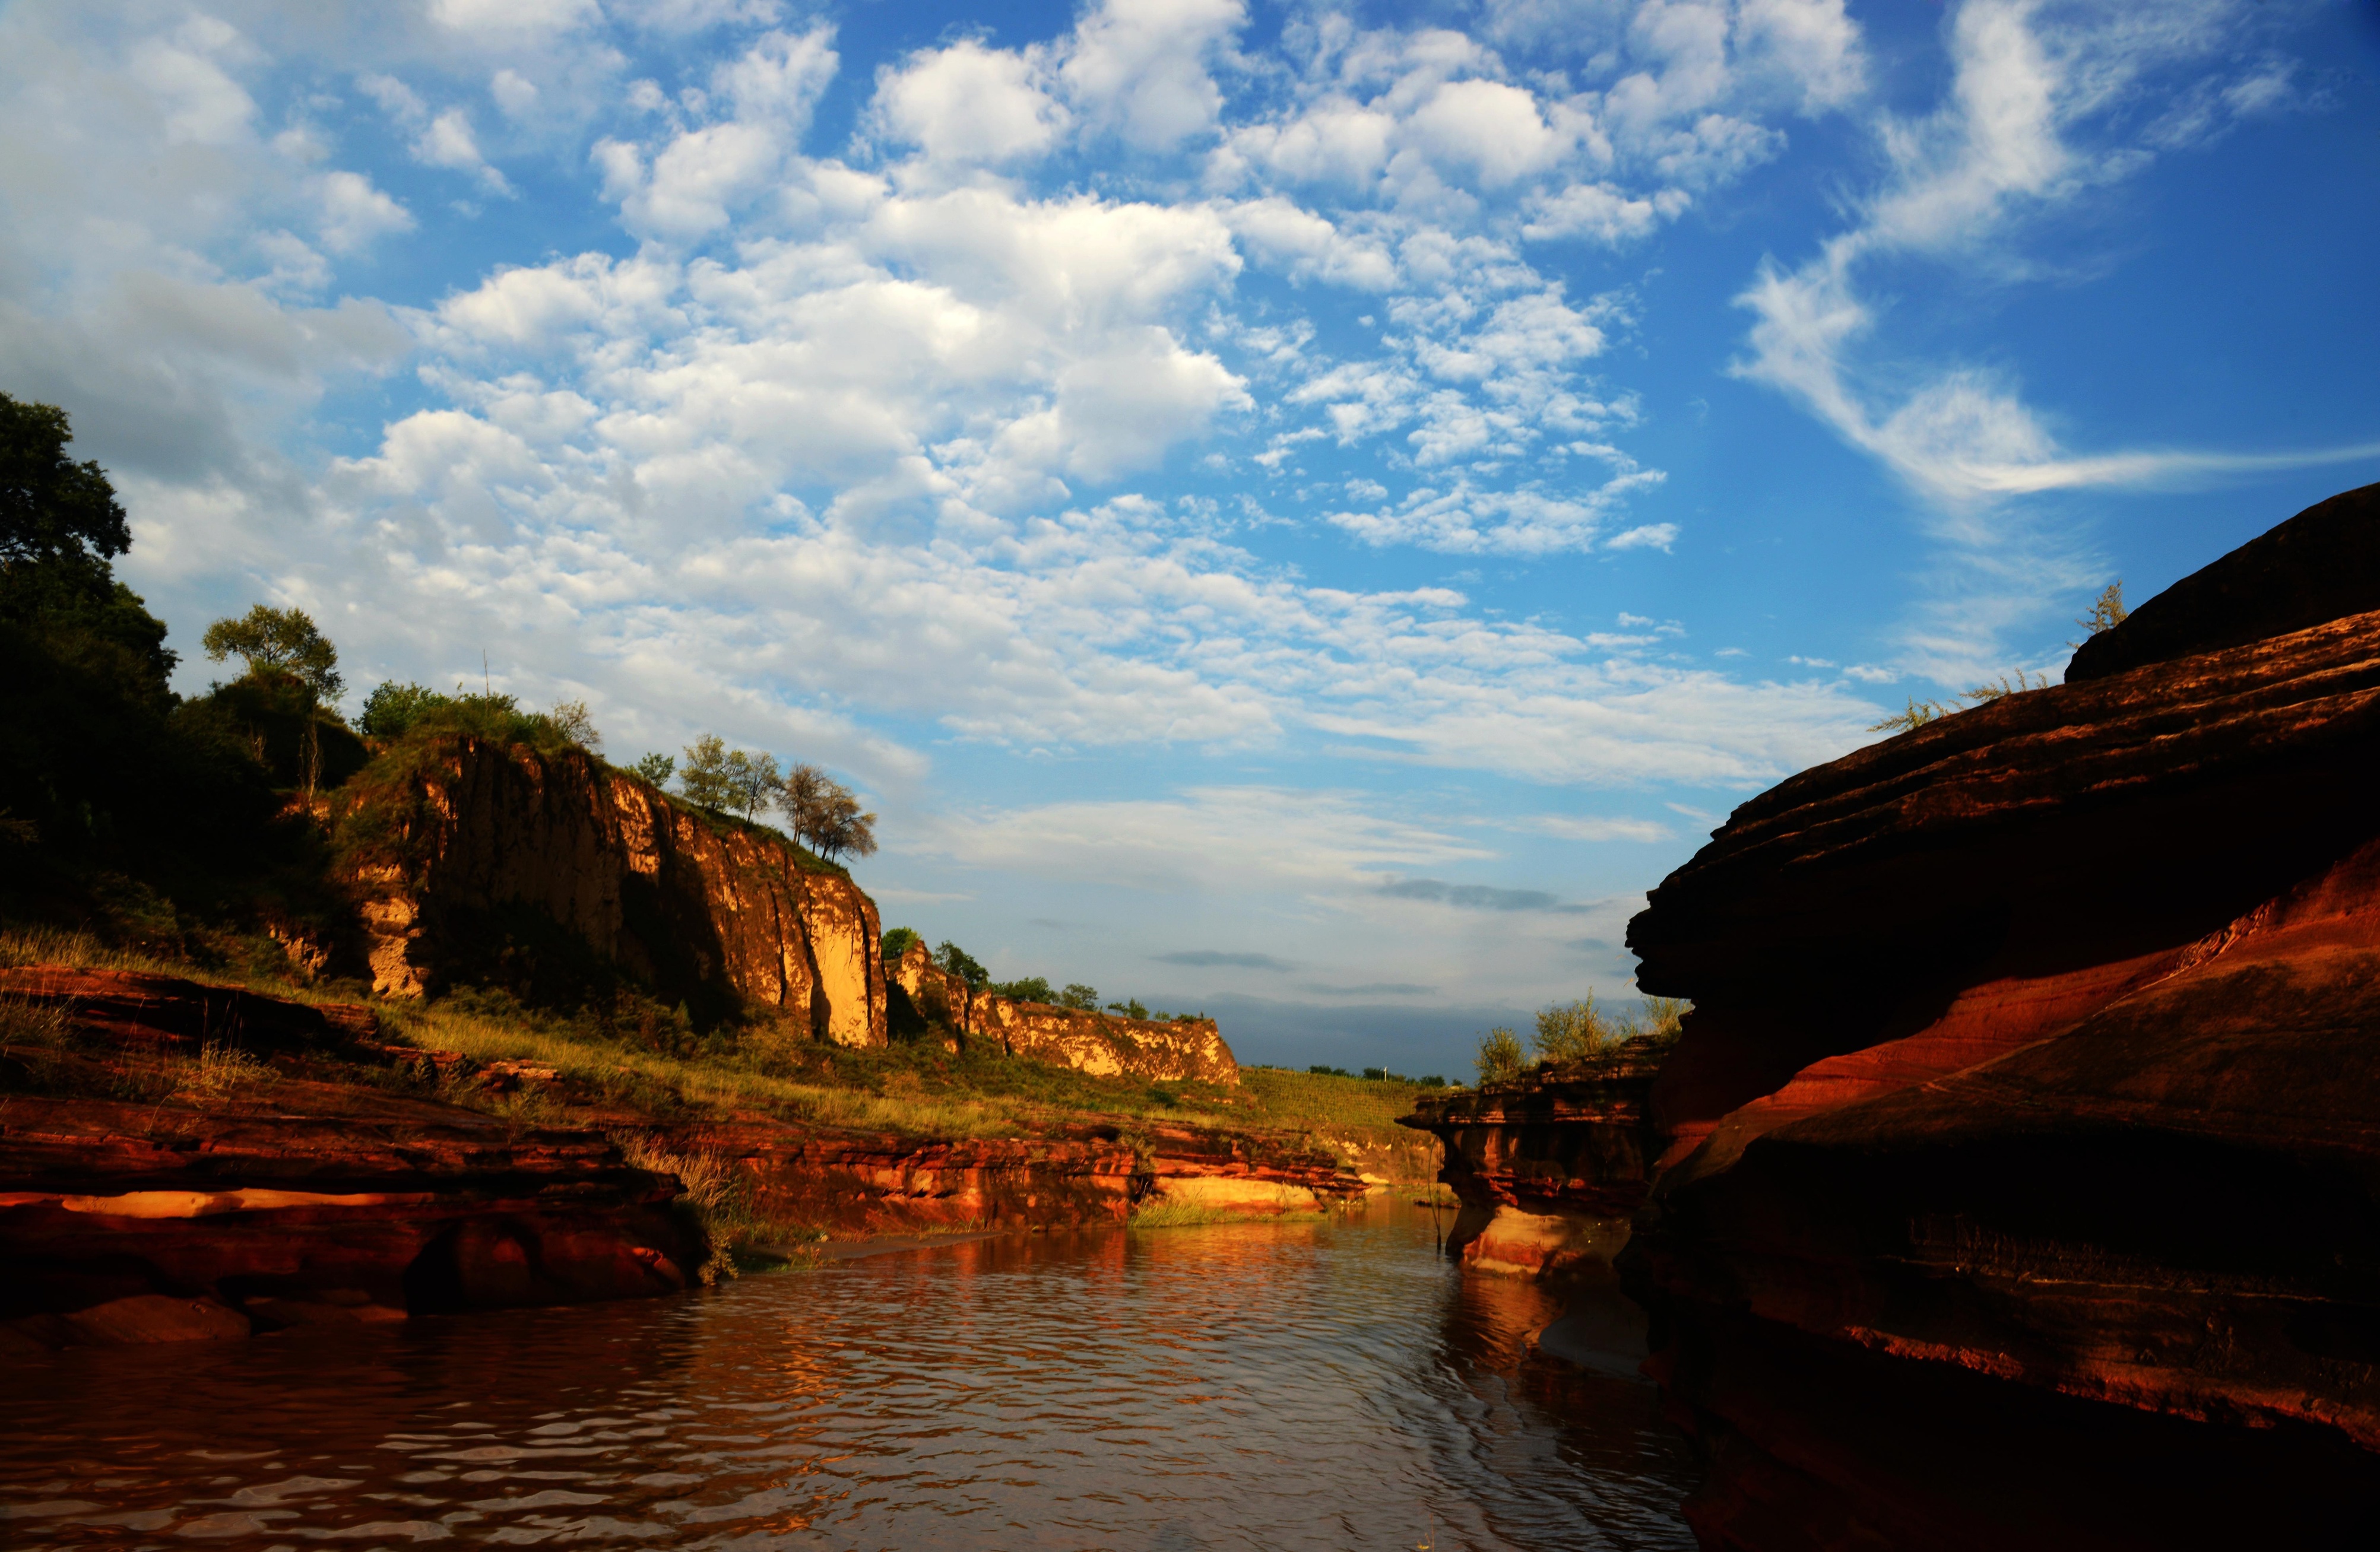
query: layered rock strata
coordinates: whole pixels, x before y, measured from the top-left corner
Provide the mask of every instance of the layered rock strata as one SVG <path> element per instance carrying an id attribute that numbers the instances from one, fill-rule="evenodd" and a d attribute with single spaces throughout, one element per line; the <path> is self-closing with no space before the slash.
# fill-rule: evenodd
<path id="1" fill-rule="evenodd" d="M 370 976 L 382 996 L 418 996 L 456 975 L 486 976 L 486 944 L 528 914 L 532 928 L 549 924 L 670 1001 L 742 999 L 806 1017 L 817 1037 L 853 1047 L 882 1046 L 888 1035 L 879 921 L 873 903 L 838 870 L 827 870 L 771 831 L 690 810 L 642 782 L 576 751 L 556 756 L 458 737 L 443 744 L 395 787 L 353 792 L 342 833 L 355 837 L 353 876 L 363 898 Z"/>
<path id="2" fill-rule="evenodd" d="M 1512 1082 L 1425 1097 L 1399 1124 L 1432 1134 L 1443 1144 L 1444 1164 L 1439 1178 L 1452 1188 L 1462 1206 L 1447 1240 L 1448 1250 L 1478 1269 L 1556 1278 L 1608 1263 L 1627 1242 L 1631 1217 L 1643 1200 L 1660 1144 L 1650 1112 L 1648 1095 L 1662 1052 L 1640 1038 L 1596 1059 L 1539 1068 Z"/>
<path id="3" fill-rule="evenodd" d="M 923 942 L 912 941 L 888 974 L 917 1018 L 950 1029 L 958 1038 L 987 1042 L 1008 1054 L 1068 1066 L 1094 1075 L 1126 1074 L 1159 1081 L 1194 1080 L 1226 1085 L 1238 1083 L 1238 1064 L 1211 1019 L 1145 1020 L 1015 1000 L 977 989 L 936 965 Z"/>
<path id="4" fill-rule="evenodd" d="M 1673 1413 L 1710 1450 L 1713 1478 L 1688 1510 L 1706 1546 L 1744 1548 L 2206 1546 L 2231 1538 L 2292 1545 L 2380 1502 L 2380 487 L 2327 503 L 2192 577 L 2079 654 L 2070 681 L 1948 717 L 1798 776 L 1742 807 L 1631 925 L 1644 988 L 1696 1004 L 1650 1096 L 1666 1150 L 1622 1266 L 1654 1315 L 1655 1372 Z"/>
<path id="5" fill-rule="evenodd" d="M 749 1210 L 767 1222 L 801 1226 L 841 1239 L 961 1230 L 1036 1230 L 1119 1225 L 1137 1205 L 1153 1200 L 1257 1217 L 1309 1209 L 1362 1194 L 1363 1182 L 1298 1137 L 1140 1122 L 1075 1123 L 1037 1136 L 926 1142 L 894 1136 L 801 1128 L 769 1118 L 749 1116 L 668 1131 L 664 1141 L 671 1150 L 719 1159 L 741 1181 Z"/>
<path id="6" fill-rule="evenodd" d="M 1038 1136 L 935 1141 L 808 1126 L 759 1114 L 666 1120 L 622 1109 L 535 1061 L 472 1060 L 384 1041 L 370 1007 L 304 1005 L 164 976 L 37 967 L 0 971 L 0 1002 L 19 1025 L 55 1013 L 59 1026 L 39 1044 L 11 1037 L 0 1059 L 0 1352 L 230 1338 L 301 1324 L 395 1322 L 414 1314 L 637 1296 L 681 1290 L 710 1253 L 698 1229 L 672 1206 L 680 1181 L 626 1162 L 617 1139 L 642 1135 L 658 1164 L 723 1169 L 753 1219 L 836 1239 L 962 1229 L 1021 1230 L 1114 1225 L 1150 1199 L 1249 1216 L 1305 1209 L 1361 1194 L 1364 1183 L 1302 1136 L 1087 1119 Z M 511 1116 L 444 1102 L 430 1093 L 474 1092 Z M 557 1112 L 588 1124 L 539 1126 L 518 1117 Z"/>
<path id="7" fill-rule="evenodd" d="M 10 1049 L 10 1086 L 67 1091 L 8 1097 L 0 1116 L 0 1351 L 219 1338 L 300 1324 L 378 1322 L 422 1312 L 601 1300 L 683 1289 L 703 1249 L 670 1206 L 679 1182 L 628 1166 L 601 1133 L 519 1126 L 395 1087 L 360 1083 L 352 1061 L 370 1061 L 369 1009 L 307 1007 L 164 977 L 36 969 L 0 972 L 0 994 L 21 1009 L 72 1008 L 75 1046 Z M 237 1047 L 249 1061 L 239 1095 L 177 1086 L 207 1080 L 207 1045 Z"/>

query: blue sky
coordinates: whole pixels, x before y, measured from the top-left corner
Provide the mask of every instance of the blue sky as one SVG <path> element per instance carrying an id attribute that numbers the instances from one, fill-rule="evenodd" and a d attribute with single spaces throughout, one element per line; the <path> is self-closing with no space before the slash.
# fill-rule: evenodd
<path id="1" fill-rule="evenodd" d="M 2014 669 L 2058 673 L 2074 617 L 2112 577 L 2136 600 L 2328 492 L 2380 479 L 2380 91 L 2374 7 L 2285 0 L 1847 6 L 1837 0 L 1490 0 L 1402 6 L 1114 0 L 1075 6 L 697 0 L 415 0 L 370 6 L 261 4 L 0 6 L 0 389 L 64 404 L 134 516 L 128 573 L 188 649 L 207 620 L 261 599 L 309 608 L 340 645 L 352 685 L 492 677 L 531 704 L 586 698 L 618 759 L 710 733 L 834 770 L 879 810 L 884 850 L 857 869 L 888 919 L 963 943 L 992 967 L 1217 1012 L 1245 1060 L 1460 1070 L 1479 1026 L 1583 991 L 1631 995 L 1624 921 L 1737 802 L 1860 743 L 1885 711 Z"/>

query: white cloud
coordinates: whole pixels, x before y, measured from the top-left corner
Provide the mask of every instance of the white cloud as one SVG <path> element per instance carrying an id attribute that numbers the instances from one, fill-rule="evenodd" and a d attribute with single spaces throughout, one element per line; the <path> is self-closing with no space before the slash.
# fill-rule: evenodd
<path id="1" fill-rule="evenodd" d="M 1572 841 L 1594 843 L 1615 841 L 1658 843 L 1674 839 L 1674 831 L 1658 821 L 1611 817 L 1589 817 L 1542 815 L 1518 822 L 1515 828 Z"/>
<path id="2" fill-rule="evenodd" d="M 1040 84 L 1047 68 L 1041 59 L 1011 51 L 995 51 L 969 39 L 942 49 L 918 52 L 896 70 L 889 67 L 879 72 L 875 111 L 883 133 L 896 141 L 917 146 L 925 157 L 939 162 L 998 164 L 1041 153 L 1050 148 L 1068 123 L 1070 115 Z"/>
<path id="3" fill-rule="evenodd" d="M 349 253 L 361 249 L 383 236 L 411 229 L 415 223 L 409 212 L 393 198 L 375 187 L 367 176 L 350 171 L 334 171 L 322 176 L 315 184 L 318 205 L 318 226 L 323 244 L 335 252 Z"/>
<path id="4" fill-rule="evenodd" d="M 1069 99 L 1093 129 L 1113 132 L 1132 147 L 1149 152 L 1170 151 L 1212 128 L 1220 114 L 1223 98 L 1208 67 L 1212 55 L 1245 23 L 1242 0 L 1097 0 L 1079 21 L 1059 73 Z"/>
<path id="5" fill-rule="evenodd" d="M 727 225 L 731 219 L 777 187 L 787 158 L 795 152 L 817 101 L 838 67 L 830 29 L 821 25 L 797 35 L 781 31 L 765 34 L 740 56 L 716 68 L 704 105 L 715 95 L 732 107 L 732 116 L 676 131 L 646 154 L 621 140 L 600 141 L 591 154 L 604 179 L 605 198 L 620 200 L 627 224 L 642 234 L 674 242 L 693 243 Z"/>
<path id="6" fill-rule="evenodd" d="M 487 164 L 480 154 L 467 110 L 455 106 L 432 118 L 412 147 L 416 158 L 429 164 L 472 173 L 492 192 L 509 196 L 512 188 L 500 171 Z"/>
<path id="7" fill-rule="evenodd" d="M 516 119 L 526 116 L 536 107 L 540 95 L 536 85 L 514 68 L 506 67 L 495 72 L 490 82 L 491 95 L 506 115 Z"/>
<path id="8" fill-rule="evenodd" d="M 479 38 L 533 37 L 565 31 L 596 20 L 601 15 L 596 0 L 430 0 L 427 9 L 431 20 L 441 28 Z"/>

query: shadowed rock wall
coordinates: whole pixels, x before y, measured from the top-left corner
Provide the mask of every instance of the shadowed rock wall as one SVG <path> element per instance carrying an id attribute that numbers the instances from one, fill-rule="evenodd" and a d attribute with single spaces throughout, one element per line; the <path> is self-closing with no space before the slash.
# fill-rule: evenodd
<path id="1" fill-rule="evenodd" d="M 1688 1510 L 1706 1546 L 2192 1546 L 2245 1539 L 2289 1545 L 2380 1505 L 2380 515 L 2364 491 L 2216 564 L 2077 658 L 2093 673 L 1943 719 L 1796 777 L 1744 806 L 1631 925 L 1642 988 L 1696 1004 L 1650 1093 L 1663 1163 L 1621 1264 L 1654 1316 L 1655 1372 L 1673 1414 L 1711 1450 L 1713 1478 Z"/>

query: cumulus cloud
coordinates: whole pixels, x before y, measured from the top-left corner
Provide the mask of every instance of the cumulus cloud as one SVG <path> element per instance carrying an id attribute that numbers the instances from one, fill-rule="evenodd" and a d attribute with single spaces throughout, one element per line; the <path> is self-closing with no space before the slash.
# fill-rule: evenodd
<path id="1" fill-rule="evenodd" d="M 1041 84 L 1049 72 L 1039 52 L 996 51 L 966 39 L 945 49 L 920 51 L 899 67 L 880 70 L 875 110 L 882 133 L 894 141 L 917 146 L 930 161 L 1002 163 L 1047 152 L 1068 125 L 1069 115 Z"/>
<path id="2" fill-rule="evenodd" d="M 1210 60 L 1246 20 L 1243 0 L 1097 0 L 1080 20 L 1059 73 L 1065 91 L 1090 127 L 1112 133 L 1133 147 L 1147 152 L 1170 151 L 1211 128 L 1220 113 L 1223 95 L 1209 71 Z"/>

